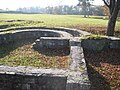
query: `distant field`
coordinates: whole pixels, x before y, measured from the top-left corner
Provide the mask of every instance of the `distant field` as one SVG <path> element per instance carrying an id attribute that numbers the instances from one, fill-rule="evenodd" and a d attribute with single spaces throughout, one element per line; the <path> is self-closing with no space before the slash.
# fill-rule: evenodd
<path id="1" fill-rule="evenodd" d="M 0 14 L 0 28 L 4 30 L 12 28 L 29 27 L 64 27 L 75 28 L 85 30 L 96 33 L 99 31 L 105 31 L 107 26 L 108 21 L 107 17 L 97 16 L 93 16 L 89 18 L 83 18 L 83 16 L 77 15 L 57 15 L 41 14 Z M 119 31 L 120 31 L 120 20 L 117 21 L 116 30 Z"/>

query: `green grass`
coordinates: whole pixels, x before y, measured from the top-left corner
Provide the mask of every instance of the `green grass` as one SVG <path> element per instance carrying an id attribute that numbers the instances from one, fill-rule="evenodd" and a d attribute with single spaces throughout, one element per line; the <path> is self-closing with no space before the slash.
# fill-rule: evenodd
<path id="1" fill-rule="evenodd" d="M 6 29 L 18 27 L 29 27 L 27 26 L 34 27 L 69 27 L 84 26 L 96 26 L 100 27 L 98 26 L 106 27 L 107 25 L 108 20 L 98 19 L 102 17 L 93 17 L 93 16 L 90 18 L 83 18 L 82 16 L 78 15 L 56 15 L 40 14 L 0 14 L 0 25 L 6 25 L 6 24 L 8 25 L 9 23 L 9 27 L 5 28 Z M 22 21 L 18 22 L 20 21 L 11 22 L 7 22 L 7 20 L 24 20 L 26 21 Z M 116 26 L 120 26 L 120 22 L 118 21 Z"/>

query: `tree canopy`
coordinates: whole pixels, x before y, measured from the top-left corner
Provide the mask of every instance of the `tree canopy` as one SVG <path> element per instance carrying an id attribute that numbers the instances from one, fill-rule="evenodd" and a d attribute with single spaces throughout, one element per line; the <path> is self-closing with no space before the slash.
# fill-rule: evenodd
<path id="1" fill-rule="evenodd" d="M 91 2 L 95 0 L 77 0 L 79 1 L 78 6 L 82 6 L 81 7 L 84 12 L 83 11 L 84 14 L 84 16 L 85 18 L 88 14 L 89 17 L 90 5 L 91 7 Z"/>

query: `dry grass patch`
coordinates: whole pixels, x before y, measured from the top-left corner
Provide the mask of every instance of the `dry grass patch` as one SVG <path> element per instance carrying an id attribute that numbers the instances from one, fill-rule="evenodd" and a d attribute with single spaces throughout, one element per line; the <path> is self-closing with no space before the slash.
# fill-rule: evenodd
<path id="1" fill-rule="evenodd" d="M 0 48 L 0 63 L 3 64 L 11 66 L 31 66 L 45 68 L 67 68 L 68 66 L 69 59 L 69 55 L 63 55 L 65 54 L 61 51 L 56 50 L 56 54 L 58 52 L 60 52 L 61 55 L 56 55 L 52 54 L 52 50 L 51 53 L 51 55 L 48 55 L 47 52 L 48 54 L 47 50 L 43 52 L 47 53 L 45 54 L 43 54 L 39 52 L 34 50 L 32 47 L 31 43 L 29 43 L 27 44 L 22 45 L 18 44 L 14 45 L 16 44 L 2 45 Z"/>

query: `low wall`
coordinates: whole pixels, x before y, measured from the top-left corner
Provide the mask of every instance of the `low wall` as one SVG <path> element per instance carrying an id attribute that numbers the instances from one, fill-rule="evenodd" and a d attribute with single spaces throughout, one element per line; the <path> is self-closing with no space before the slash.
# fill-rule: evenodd
<path id="1" fill-rule="evenodd" d="M 5 33 L 1 33 L 0 36 L 0 44 L 4 43 L 8 43 L 12 41 L 25 40 L 29 40 L 27 39 L 31 40 L 29 39 L 35 40 L 41 37 L 60 37 L 61 35 L 61 34 L 56 32 L 46 31 L 32 30 L 20 30 L 22 31 L 11 32 Z"/>
<path id="2" fill-rule="evenodd" d="M 33 67 L 17 66 L 19 67 L 12 67 L 1 65 L 0 66 L 0 90 L 90 90 L 90 83 L 87 74 L 86 68 L 79 71 L 77 70 L 65 69 L 67 70 L 61 69 L 40 69 Z"/>
<path id="3" fill-rule="evenodd" d="M 89 40 L 89 39 L 84 40 L 83 39 L 81 43 L 83 48 L 90 50 L 96 51 L 100 51 L 108 49 L 120 49 L 120 38 L 110 37 L 109 37 L 105 39 L 99 39 L 101 40 L 97 39 L 99 40 L 95 39 L 97 40 L 93 39 Z"/>
<path id="4" fill-rule="evenodd" d="M 69 33 L 74 36 L 76 37 L 81 36 L 81 30 L 79 33 L 79 30 L 68 28 L 60 27 L 56 28 L 58 27 L 55 28 L 45 27 L 25 27 L 21 28 L 13 28 L 15 29 L 14 30 L 18 30 L 31 29 L 46 29 L 50 30 L 63 31 Z M 9 31 L 14 29 L 9 29 L 8 31 Z M 1 30 L 0 32 L 2 32 Z M 82 32 L 84 32 L 83 30 Z"/>
<path id="5" fill-rule="evenodd" d="M 12 73 L 2 74 L 0 72 L 0 90 L 66 90 L 66 85 L 67 77 L 60 75 L 55 75 L 57 76 L 51 75 L 49 75 L 45 74 L 47 75 L 37 74 L 39 75 L 35 74 L 37 75 L 27 74 L 29 75 L 23 74 L 24 75 L 20 74 L 16 74 Z"/>
<path id="6" fill-rule="evenodd" d="M 22 30 L 31 29 L 45 29 L 50 30 L 63 31 L 69 33 L 74 37 L 78 37 L 82 35 L 90 35 L 90 33 L 88 33 L 88 32 L 76 29 L 69 28 L 61 27 L 52 27 L 54 28 L 48 27 L 24 27 L 22 28 L 15 28 L 7 30 L 6 31 L 18 30 L 18 31 Z M 1 30 L 0 32 L 4 32 L 4 30 Z"/>
<path id="7" fill-rule="evenodd" d="M 40 49 L 46 48 L 49 49 L 59 49 L 70 48 L 69 41 L 69 39 L 62 37 L 40 37 L 40 39 L 37 39 L 33 45 L 33 48 Z"/>

